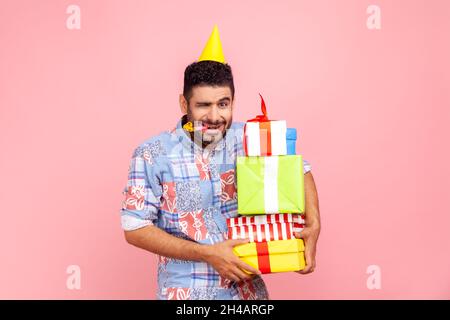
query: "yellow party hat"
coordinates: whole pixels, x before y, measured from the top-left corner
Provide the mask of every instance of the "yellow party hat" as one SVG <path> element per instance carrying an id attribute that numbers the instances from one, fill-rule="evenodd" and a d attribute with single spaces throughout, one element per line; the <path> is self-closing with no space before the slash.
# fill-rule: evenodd
<path id="1" fill-rule="evenodd" d="M 202 61 L 209 60 L 225 63 L 225 59 L 223 53 L 218 29 L 217 25 L 215 25 L 206 45 L 203 50 L 198 60 L 198 61 Z"/>

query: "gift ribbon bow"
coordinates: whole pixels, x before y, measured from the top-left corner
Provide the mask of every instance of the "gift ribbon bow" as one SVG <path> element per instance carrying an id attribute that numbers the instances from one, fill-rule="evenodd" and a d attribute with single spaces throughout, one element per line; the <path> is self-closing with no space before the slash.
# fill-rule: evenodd
<path id="1" fill-rule="evenodd" d="M 269 118 L 267 116 L 267 111 L 265 103 L 263 98 L 261 94 L 259 94 L 261 98 L 261 107 L 262 115 L 259 115 L 254 118 L 246 121 L 249 122 L 259 122 L 260 132 L 260 137 L 261 154 L 267 153 L 269 157 L 271 154 L 271 127 Z M 246 128 L 246 124 L 244 127 L 244 150 L 246 155 L 248 154 L 247 149 L 247 144 L 245 136 Z M 265 132 L 266 135 L 261 134 L 261 132 Z M 263 146 L 265 146 L 265 150 L 263 152 Z"/>
<path id="2" fill-rule="evenodd" d="M 259 115 L 254 118 L 247 121 L 248 122 L 265 122 L 270 121 L 267 116 L 267 112 L 265 103 L 263 98 L 261 94 L 259 94 L 261 98 L 261 110 L 263 114 L 261 115 Z"/>

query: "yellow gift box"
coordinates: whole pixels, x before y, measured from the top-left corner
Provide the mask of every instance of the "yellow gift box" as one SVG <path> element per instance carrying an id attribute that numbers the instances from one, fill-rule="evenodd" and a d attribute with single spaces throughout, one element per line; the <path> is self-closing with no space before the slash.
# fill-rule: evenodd
<path id="1" fill-rule="evenodd" d="M 259 270 L 263 273 L 285 272 L 302 270 L 306 266 L 304 254 L 304 243 L 302 239 L 290 239 L 288 240 L 283 240 L 254 243 L 256 242 L 235 246 L 234 249 L 234 253 L 243 261 L 249 265 Z"/>

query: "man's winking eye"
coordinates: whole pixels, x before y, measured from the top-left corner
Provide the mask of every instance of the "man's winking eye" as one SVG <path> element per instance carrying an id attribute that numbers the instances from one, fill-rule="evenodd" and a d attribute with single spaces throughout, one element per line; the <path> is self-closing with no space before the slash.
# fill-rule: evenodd
<path id="1" fill-rule="evenodd" d="M 217 103 L 218 106 L 223 108 L 224 107 L 228 107 L 231 100 L 229 97 L 225 97 L 225 98 L 220 99 Z M 197 102 L 196 105 L 198 107 L 208 107 L 214 104 L 211 102 Z"/>

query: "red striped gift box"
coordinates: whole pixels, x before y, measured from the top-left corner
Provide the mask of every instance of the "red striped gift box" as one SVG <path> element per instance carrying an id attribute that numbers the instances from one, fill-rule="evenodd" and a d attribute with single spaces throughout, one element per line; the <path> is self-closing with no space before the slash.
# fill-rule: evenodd
<path id="1" fill-rule="evenodd" d="M 228 231 L 228 239 L 234 239 L 249 238 L 251 242 L 265 242 L 270 241 L 294 239 L 293 232 L 300 232 L 304 227 L 305 222 L 304 215 L 298 214 L 268 214 L 270 215 L 245 216 L 227 219 Z"/>

